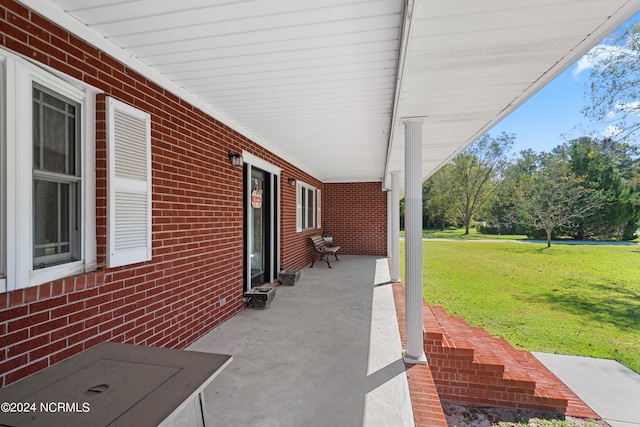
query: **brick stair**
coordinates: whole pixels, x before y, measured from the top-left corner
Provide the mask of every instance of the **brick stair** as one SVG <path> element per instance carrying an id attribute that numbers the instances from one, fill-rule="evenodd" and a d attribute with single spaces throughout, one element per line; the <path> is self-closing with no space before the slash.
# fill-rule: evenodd
<path id="1" fill-rule="evenodd" d="M 506 340 L 493 338 L 482 328 L 470 326 L 464 319 L 448 315 L 442 307 L 435 306 L 431 307 L 424 304 L 423 309 L 423 322 L 425 330 L 425 353 L 437 388 L 442 401 L 481 406 L 490 406 L 535 409 L 586 418 L 600 418 L 529 352 L 515 349 Z"/>

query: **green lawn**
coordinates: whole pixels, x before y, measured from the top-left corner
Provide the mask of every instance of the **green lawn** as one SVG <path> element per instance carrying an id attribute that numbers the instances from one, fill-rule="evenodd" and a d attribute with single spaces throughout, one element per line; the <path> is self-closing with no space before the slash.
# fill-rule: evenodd
<path id="1" fill-rule="evenodd" d="M 615 359 L 640 374 L 640 245 L 622 246 L 554 245 L 549 249 L 542 243 L 423 241 L 423 280 L 425 301 L 431 305 L 442 305 L 450 314 L 462 316 L 472 325 L 484 327 L 494 336 L 504 338 L 517 348 L 535 351 Z M 404 267 L 404 245 L 402 245 L 401 266 Z"/>

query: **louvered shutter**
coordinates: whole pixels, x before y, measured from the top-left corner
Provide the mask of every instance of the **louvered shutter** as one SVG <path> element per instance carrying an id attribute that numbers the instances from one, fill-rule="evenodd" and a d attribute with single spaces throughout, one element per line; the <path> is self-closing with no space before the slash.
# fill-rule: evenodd
<path id="1" fill-rule="evenodd" d="M 150 115 L 112 98 L 107 98 L 107 172 L 108 176 L 107 217 L 107 267 L 114 267 L 151 260 L 152 254 L 151 230 L 152 226 L 151 209 L 152 205 L 151 178 L 151 158 Z"/>
<path id="2" fill-rule="evenodd" d="M 316 212 L 317 210 L 316 217 L 316 228 L 322 228 L 322 220 L 321 211 L 322 205 L 321 207 L 322 202 L 321 195 L 321 190 L 317 189 L 319 190 L 316 190 Z"/>
<path id="3" fill-rule="evenodd" d="M 304 187 L 298 182 L 296 185 L 296 231 L 302 231 L 303 227 L 303 217 L 304 213 L 303 208 L 303 203 Z"/>

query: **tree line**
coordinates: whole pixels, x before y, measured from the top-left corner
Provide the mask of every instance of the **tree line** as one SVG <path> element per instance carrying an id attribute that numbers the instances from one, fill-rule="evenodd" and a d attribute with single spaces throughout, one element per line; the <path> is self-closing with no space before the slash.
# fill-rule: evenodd
<path id="1" fill-rule="evenodd" d="M 536 153 L 532 150 L 521 151 L 516 157 L 507 158 L 506 154 L 515 141 L 515 135 L 503 134 L 496 138 L 485 135 L 436 172 L 423 183 L 423 224 L 443 228 L 450 225 L 464 226 L 467 234 L 473 222 L 478 222 L 479 232 L 495 234 L 525 234 L 532 238 L 545 238 L 550 247 L 552 238 L 566 237 L 578 240 L 631 240 L 640 226 L 640 152 L 637 146 L 607 138 L 599 140 L 585 136 L 560 145 L 550 152 Z"/>

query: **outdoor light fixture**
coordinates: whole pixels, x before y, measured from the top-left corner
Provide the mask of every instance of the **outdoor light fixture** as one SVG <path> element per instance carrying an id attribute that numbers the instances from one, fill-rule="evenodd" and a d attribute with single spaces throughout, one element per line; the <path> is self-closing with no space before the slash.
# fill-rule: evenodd
<path id="1" fill-rule="evenodd" d="M 289 177 L 287 180 L 290 186 L 295 187 L 296 185 L 296 179 L 292 178 L 293 177 Z"/>
<path id="2" fill-rule="evenodd" d="M 234 153 L 231 151 L 228 152 L 228 157 L 230 161 L 232 166 L 235 166 L 242 167 L 244 163 L 242 155 L 238 153 Z"/>

